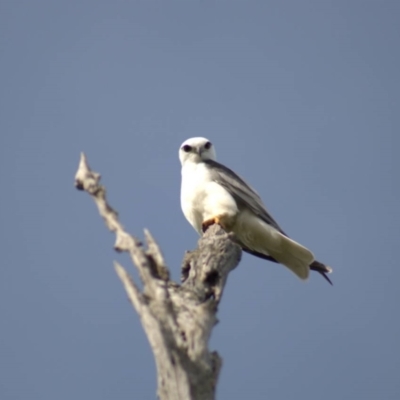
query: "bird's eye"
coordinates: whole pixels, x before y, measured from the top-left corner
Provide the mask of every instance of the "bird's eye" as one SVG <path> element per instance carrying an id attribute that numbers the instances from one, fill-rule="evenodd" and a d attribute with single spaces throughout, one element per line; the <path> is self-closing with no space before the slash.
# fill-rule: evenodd
<path id="1" fill-rule="evenodd" d="M 207 148 L 207 150 L 211 148 L 212 144 L 212 143 L 208 141 L 205 145 L 206 146 L 204 146 L 206 150 Z"/>
<path id="2" fill-rule="evenodd" d="M 192 149 L 193 148 L 189 145 L 185 145 L 181 148 L 186 152 L 190 152 Z"/>

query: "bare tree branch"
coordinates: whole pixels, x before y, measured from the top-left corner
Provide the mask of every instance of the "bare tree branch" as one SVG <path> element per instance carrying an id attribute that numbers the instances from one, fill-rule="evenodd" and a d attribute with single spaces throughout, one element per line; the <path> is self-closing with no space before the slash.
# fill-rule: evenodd
<path id="1" fill-rule="evenodd" d="M 100 174 L 90 170 L 85 155 L 81 153 L 81 158 L 75 180 L 76 189 L 87 191 L 92 197 L 107 227 L 116 234 L 115 250 L 128 252 L 137 268 L 143 285 L 142 293 L 127 272 L 120 264 L 115 263 L 116 272 L 121 281 L 132 304 L 140 318 L 154 355 L 158 374 L 158 395 L 161 400 L 211 400 L 215 398 L 215 392 L 222 361 L 217 353 L 208 351 L 208 342 L 213 328 L 217 322 L 216 313 L 228 275 L 239 263 L 241 256 L 241 250 L 219 226 L 211 226 L 199 241 L 197 249 L 186 253 L 182 265 L 182 281 L 181 286 L 169 279 L 169 272 L 159 247 L 150 233 L 145 229 L 146 249 L 144 249 L 140 241 L 125 231 L 118 218 L 118 214 L 107 202 L 105 189 L 100 183 Z"/>

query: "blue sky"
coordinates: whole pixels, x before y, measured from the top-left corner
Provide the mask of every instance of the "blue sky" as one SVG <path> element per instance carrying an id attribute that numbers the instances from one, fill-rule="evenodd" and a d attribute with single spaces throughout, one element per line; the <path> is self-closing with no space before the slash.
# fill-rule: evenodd
<path id="1" fill-rule="evenodd" d="M 397 250 L 399 243 L 400 46 L 399 3 L 395 1 L 306 1 L 256 2 L 6 1 L 0 3 L 0 239 L 1 247 L 0 290 L 0 399 L 155 399 L 156 383 L 154 362 L 145 335 L 114 272 L 111 261 L 118 260 L 136 275 L 127 258 L 112 251 L 113 238 L 103 225 L 90 198 L 74 189 L 73 180 L 81 150 L 86 152 L 92 168 L 100 172 L 111 202 L 129 231 L 142 238 L 146 226 L 160 243 L 174 279 L 178 280 L 184 251 L 196 247 L 197 235 L 184 218 L 179 205 L 180 176 L 178 147 L 188 137 L 205 136 L 215 144 L 219 160 L 243 176 L 260 194 L 268 208 L 284 230 L 334 268 L 332 288 L 316 273 L 304 284 L 284 268 L 247 255 L 230 276 L 210 346 L 224 358 L 217 399 L 372 399 L 395 400 L 400 398 L 399 264 Z"/>

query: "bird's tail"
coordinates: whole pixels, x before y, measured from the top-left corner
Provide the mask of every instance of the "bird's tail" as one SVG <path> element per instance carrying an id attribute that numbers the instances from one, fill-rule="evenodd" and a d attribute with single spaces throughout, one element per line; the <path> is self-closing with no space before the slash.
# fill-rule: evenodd
<path id="1" fill-rule="evenodd" d="M 249 212 L 248 213 L 242 212 L 236 222 L 234 230 L 236 239 L 244 251 L 259 257 L 283 264 L 301 279 L 307 279 L 310 270 L 314 270 L 318 272 L 331 284 L 333 284 L 325 274 L 331 272 L 330 268 L 319 262 L 314 260 L 314 256 L 312 252 L 262 220 Z"/>
<path id="2" fill-rule="evenodd" d="M 309 272 L 309 266 L 313 261 L 314 257 L 311 251 L 306 248 L 298 243 L 287 237 L 277 232 L 277 237 L 279 234 L 279 245 L 275 247 L 276 246 L 268 246 L 268 250 L 269 254 L 279 262 L 289 268 L 293 272 L 301 279 L 307 279 Z"/>
<path id="3" fill-rule="evenodd" d="M 332 268 L 331 268 L 320 262 L 315 260 L 310 265 L 310 270 L 313 270 L 319 273 L 332 285 L 334 285 L 333 284 L 327 275 L 327 274 L 332 272 Z"/>

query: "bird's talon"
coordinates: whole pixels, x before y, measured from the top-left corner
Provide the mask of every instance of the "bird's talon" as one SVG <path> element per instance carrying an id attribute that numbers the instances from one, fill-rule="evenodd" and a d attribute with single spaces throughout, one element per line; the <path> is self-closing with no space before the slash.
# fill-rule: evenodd
<path id="1" fill-rule="evenodd" d="M 202 229 L 203 233 L 205 233 L 209 227 L 215 224 L 219 224 L 220 223 L 219 218 L 215 217 L 217 218 L 212 218 L 207 220 L 202 223 Z"/>

